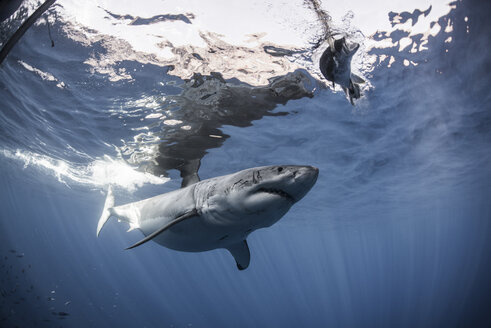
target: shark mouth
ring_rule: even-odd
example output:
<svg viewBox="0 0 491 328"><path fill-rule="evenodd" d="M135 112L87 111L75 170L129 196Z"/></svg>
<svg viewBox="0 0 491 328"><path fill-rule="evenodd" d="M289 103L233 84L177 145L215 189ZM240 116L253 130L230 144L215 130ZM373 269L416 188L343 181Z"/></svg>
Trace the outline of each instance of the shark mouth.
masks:
<svg viewBox="0 0 491 328"><path fill-rule="evenodd" d="M295 202L294 198L289 194L284 191L279 189L265 188L261 188L257 190L259 191L257 192L263 192L271 194L277 195L290 201L293 203Z"/></svg>

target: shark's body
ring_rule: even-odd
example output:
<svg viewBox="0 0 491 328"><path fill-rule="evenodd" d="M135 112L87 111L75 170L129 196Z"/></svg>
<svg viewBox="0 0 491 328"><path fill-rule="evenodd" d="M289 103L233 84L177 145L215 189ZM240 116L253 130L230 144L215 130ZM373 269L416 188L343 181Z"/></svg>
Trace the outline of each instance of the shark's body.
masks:
<svg viewBox="0 0 491 328"><path fill-rule="evenodd" d="M254 230L270 226L276 222L298 201L311 189L317 179L318 169L308 166L268 166L244 170L236 173L197 182L171 192L133 203L114 207L114 199L110 189L97 230L97 235L109 218L113 216L130 224L130 229L139 229L147 237L131 247L135 247L147 241L152 240L168 248L181 251L198 252L221 248L228 249L235 258L239 269L245 269L249 264L250 256L246 238Z"/></svg>
<svg viewBox="0 0 491 328"><path fill-rule="evenodd" d="M352 104L354 99L360 98L360 89L359 84L365 81L351 72L351 61L353 56L359 48L359 43L347 44L345 37L335 40L331 38L329 40L329 47L325 50L320 59L319 64L321 72L327 80L338 84L342 87Z"/></svg>

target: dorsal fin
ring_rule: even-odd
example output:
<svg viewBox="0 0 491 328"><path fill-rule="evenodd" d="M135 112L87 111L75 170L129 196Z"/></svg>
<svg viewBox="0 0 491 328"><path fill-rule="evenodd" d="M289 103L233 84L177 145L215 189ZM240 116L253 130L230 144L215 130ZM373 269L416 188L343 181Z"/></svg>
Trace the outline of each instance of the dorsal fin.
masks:
<svg viewBox="0 0 491 328"><path fill-rule="evenodd" d="M146 237L140 241L129 247L126 250L134 248L141 245L154 238L160 234L174 225L184 220L198 215L196 208L191 211L183 214L179 216L156 231Z"/></svg>
<svg viewBox="0 0 491 328"><path fill-rule="evenodd" d="M196 171L195 173L191 174L193 175L184 176L181 184L181 188L183 188L198 182L200 181L200 179Z"/></svg>
<svg viewBox="0 0 491 328"><path fill-rule="evenodd" d="M237 267L240 271L245 269L249 266L250 260L250 253L248 245L246 240L241 241L241 242L228 246L227 249L232 255L236 261Z"/></svg>
<svg viewBox="0 0 491 328"><path fill-rule="evenodd" d="M181 188L183 188L195 183L199 182L200 180L198 173L198 172L200 165L200 159L196 159L188 162L180 169L180 174L183 179L181 184Z"/></svg>

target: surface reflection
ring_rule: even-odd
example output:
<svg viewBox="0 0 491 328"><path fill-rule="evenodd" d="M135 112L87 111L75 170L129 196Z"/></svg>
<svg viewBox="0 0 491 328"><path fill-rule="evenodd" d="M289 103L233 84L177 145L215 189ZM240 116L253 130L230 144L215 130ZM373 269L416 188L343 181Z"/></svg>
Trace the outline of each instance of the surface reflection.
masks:
<svg viewBox="0 0 491 328"><path fill-rule="evenodd" d="M197 73L190 79L185 80L182 93L172 97L179 109L172 112L169 122L159 135L161 141L153 161L142 164L141 168L154 174L167 176L169 170L175 169L179 170L184 184L190 179L196 179L200 161L209 149L220 147L229 136L220 130L221 126L228 125L242 127L250 126L254 120L258 120L266 116L286 115L286 112L275 112L274 110L279 104L284 105L290 100L313 96L314 83L309 74L303 70L298 70L291 73L271 79L268 85L259 87L224 79L220 73L205 75Z"/></svg>

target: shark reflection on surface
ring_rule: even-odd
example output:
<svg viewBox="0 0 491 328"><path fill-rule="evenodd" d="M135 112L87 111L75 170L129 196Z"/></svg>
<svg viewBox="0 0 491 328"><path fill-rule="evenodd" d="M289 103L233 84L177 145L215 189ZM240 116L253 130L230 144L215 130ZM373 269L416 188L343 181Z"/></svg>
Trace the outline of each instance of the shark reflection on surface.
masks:
<svg viewBox="0 0 491 328"><path fill-rule="evenodd" d="M190 79L185 80L182 93L172 98L180 109L172 112L172 119L186 125L184 130L182 125L170 126L166 125L160 133L160 142L154 160L140 163L140 169L161 176L167 176L169 170L175 169L180 171L184 186L190 182L199 180L198 173L200 162L209 149L220 147L229 136L223 133L220 128L225 125L240 127L247 127L252 125L252 121L261 119L265 116L280 116L289 114L285 112L273 112L278 105L284 105L290 100L313 96L313 82L309 74L303 70L297 70L282 76L271 78L269 84L265 86L254 86L232 80L225 80L218 72L205 76L197 73Z"/></svg>

